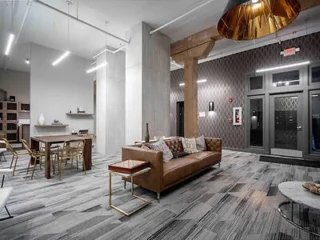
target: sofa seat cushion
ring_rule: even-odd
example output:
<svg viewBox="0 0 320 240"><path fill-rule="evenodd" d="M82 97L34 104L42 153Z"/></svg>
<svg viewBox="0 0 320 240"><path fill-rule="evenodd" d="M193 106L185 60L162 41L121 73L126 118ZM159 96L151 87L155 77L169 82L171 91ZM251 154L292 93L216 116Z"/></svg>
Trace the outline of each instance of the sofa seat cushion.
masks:
<svg viewBox="0 0 320 240"><path fill-rule="evenodd" d="M199 164L201 168L203 168L214 165L221 161L221 153L217 152L205 151L206 152L201 152L193 154L192 154L186 157L188 157L195 158L199 160L200 160Z"/></svg>
<svg viewBox="0 0 320 240"><path fill-rule="evenodd" d="M218 163L221 158L221 153L216 152L205 151L207 152L200 152L191 154L185 157L174 159L167 163L164 163L163 168L164 182L164 186L167 186L176 182L188 176L196 173L201 170L214 165Z"/></svg>

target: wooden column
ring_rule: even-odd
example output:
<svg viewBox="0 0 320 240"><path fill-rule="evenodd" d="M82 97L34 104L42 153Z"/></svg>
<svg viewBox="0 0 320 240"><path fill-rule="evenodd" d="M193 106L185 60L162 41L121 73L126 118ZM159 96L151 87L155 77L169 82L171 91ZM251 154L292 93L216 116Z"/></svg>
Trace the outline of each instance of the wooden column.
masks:
<svg viewBox="0 0 320 240"><path fill-rule="evenodd" d="M198 95L197 91L198 69L198 59L206 58L214 46L216 40L222 39L215 27L212 27L192 35L186 38L171 45L171 56L177 63L184 64L184 84L185 82L184 91L184 131L185 137L198 137Z"/></svg>
<svg viewBox="0 0 320 240"><path fill-rule="evenodd" d="M197 86L198 74L198 58L191 58L184 61L185 66L184 67L184 84L185 82L184 91L184 131L185 137L198 137L198 90Z"/></svg>

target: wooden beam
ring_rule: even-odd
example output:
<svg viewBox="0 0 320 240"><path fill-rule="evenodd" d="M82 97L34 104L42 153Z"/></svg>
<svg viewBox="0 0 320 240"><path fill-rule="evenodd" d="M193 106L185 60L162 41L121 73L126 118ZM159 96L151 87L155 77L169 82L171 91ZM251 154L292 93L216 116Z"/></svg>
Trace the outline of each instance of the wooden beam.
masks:
<svg viewBox="0 0 320 240"><path fill-rule="evenodd" d="M194 58L185 60L184 65L185 63L184 70L184 84L185 82L184 91L184 133L185 137L198 137L198 91L197 87L198 69L198 59Z"/></svg>
<svg viewBox="0 0 320 240"><path fill-rule="evenodd" d="M212 27L192 35L186 38L171 45L171 57L178 63L183 64L185 59L195 58L199 59L206 58L214 46L216 40L222 39L215 27Z"/></svg>

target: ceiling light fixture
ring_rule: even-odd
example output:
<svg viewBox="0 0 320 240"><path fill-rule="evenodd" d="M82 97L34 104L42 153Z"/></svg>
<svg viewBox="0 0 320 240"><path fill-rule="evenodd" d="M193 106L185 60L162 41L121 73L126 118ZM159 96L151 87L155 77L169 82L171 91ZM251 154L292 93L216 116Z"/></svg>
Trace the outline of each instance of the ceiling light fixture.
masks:
<svg viewBox="0 0 320 240"><path fill-rule="evenodd" d="M95 67L92 68L87 70L86 73L90 73L95 71L107 65L109 63L106 62L104 62L100 64Z"/></svg>
<svg viewBox="0 0 320 240"><path fill-rule="evenodd" d="M11 34L10 32L9 37L6 49L5 50L5 55L7 55L8 56L10 52L13 42L15 36L13 35L15 34Z"/></svg>
<svg viewBox="0 0 320 240"><path fill-rule="evenodd" d="M70 51L67 51L56 60L52 63L52 66L55 66L65 59L68 55L69 57Z"/></svg>
<svg viewBox="0 0 320 240"><path fill-rule="evenodd" d="M99 53L92 57L94 58L94 59L101 55L102 54L106 52L110 52L110 53L114 54L126 48L126 46L123 46L115 50L114 51L107 48L106 48Z"/></svg>
<svg viewBox="0 0 320 240"><path fill-rule="evenodd" d="M25 62L26 64L30 64L30 60L27 58L26 57Z"/></svg>
<svg viewBox="0 0 320 240"><path fill-rule="evenodd" d="M198 84L201 83L207 82L207 79L202 79L204 80L198 80L197 82ZM179 86L185 86L185 83L180 83Z"/></svg>
<svg viewBox="0 0 320 240"><path fill-rule="evenodd" d="M268 68L264 69L260 69L256 70L256 73L266 72L271 71L284 69L289 68L305 65L311 64L310 63L310 61L304 61L306 62L302 62L293 64L286 65L275 67Z"/></svg>
<svg viewBox="0 0 320 240"><path fill-rule="evenodd" d="M301 11L301 6L298 0L276 0L272 1L268 0L229 0L223 14L218 23L217 28L220 34L226 38L236 40L251 40L266 36L276 32L287 26L294 21Z"/></svg>

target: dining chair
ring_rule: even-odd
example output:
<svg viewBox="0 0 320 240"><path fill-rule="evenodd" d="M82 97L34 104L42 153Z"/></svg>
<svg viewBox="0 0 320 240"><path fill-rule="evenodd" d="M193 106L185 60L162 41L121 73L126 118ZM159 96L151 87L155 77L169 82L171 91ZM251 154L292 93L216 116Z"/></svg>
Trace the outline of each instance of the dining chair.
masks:
<svg viewBox="0 0 320 240"><path fill-rule="evenodd" d="M2 158L6 161L6 159L4 153L7 151L6 144L3 140L0 140L0 162Z"/></svg>
<svg viewBox="0 0 320 240"><path fill-rule="evenodd" d="M28 153L24 151L16 151L11 145L6 138L2 138L1 140L6 143L6 149L12 154L12 158L10 166L10 170L13 167L12 177L13 176L15 175L16 167L19 156L24 155L25 155Z"/></svg>
<svg viewBox="0 0 320 240"><path fill-rule="evenodd" d="M44 156L44 153L42 152L36 151L31 149L27 142L23 139L21 139L21 141L24 147L27 151L30 156L30 158L27 169L27 175L29 172L29 170L32 160L34 160L32 171L31 179L33 179L34 173L36 166L38 163L39 161L40 169L41 171L42 169L42 156Z"/></svg>
<svg viewBox="0 0 320 240"><path fill-rule="evenodd" d="M86 175L86 170L85 165L83 159L83 154L84 150L85 142L84 140L70 140L64 142L63 145L62 149L59 150L58 155L58 171L60 181L62 178L62 164L64 160L66 166L66 164L67 160L71 160L71 169L73 165L73 160L76 159L77 163L77 168L78 170L79 161L82 157L83 167Z"/></svg>

